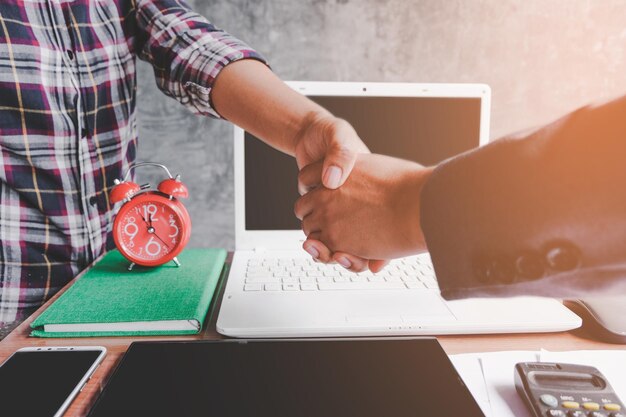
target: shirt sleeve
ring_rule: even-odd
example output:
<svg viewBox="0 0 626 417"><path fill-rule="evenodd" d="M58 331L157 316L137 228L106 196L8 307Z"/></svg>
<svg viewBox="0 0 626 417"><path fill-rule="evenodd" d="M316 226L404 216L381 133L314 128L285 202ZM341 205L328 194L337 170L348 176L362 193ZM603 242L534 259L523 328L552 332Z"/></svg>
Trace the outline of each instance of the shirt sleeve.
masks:
<svg viewBox="0 0 626 417"><path fill-rule="evenodd" d="M622 294L626 292L626 170L626 96L611 102L582 108L551 124L530 133L506 138L449 160L436 168L421 192L421 223L443 297L449 299L472 297L535 295L562 298L576 298L598 294Z"/></svg>
<svg viewBox="0 0 626 417"><path fill-rule="evenodd" d="M136 7L137 32L139 58L148 62L153 66L158 87L167 95L175 99L196 114L220 118L211 101L211 93L215 80L222 69L231 62L243 59L255 59L267 64L262 56L243 42L218 28L193 10L183 0L137 0Z"/></svg>

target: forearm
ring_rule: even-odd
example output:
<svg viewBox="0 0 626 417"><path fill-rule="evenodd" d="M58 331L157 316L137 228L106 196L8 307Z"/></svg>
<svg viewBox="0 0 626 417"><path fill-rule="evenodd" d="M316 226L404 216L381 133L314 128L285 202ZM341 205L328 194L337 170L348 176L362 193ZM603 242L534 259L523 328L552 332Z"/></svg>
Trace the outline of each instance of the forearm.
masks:
<svg viewBox="0 0 626 417"><path fill-rule="evenodd" d="M283 82L264 64L255 60L240 60L226 66L217 77L211 95L213 106L222 117L241 127L275 148L290 155L294 155L295 149L295 142L308 123L317 118L331 115L326 110L309 99L293 90Z"/></svg>

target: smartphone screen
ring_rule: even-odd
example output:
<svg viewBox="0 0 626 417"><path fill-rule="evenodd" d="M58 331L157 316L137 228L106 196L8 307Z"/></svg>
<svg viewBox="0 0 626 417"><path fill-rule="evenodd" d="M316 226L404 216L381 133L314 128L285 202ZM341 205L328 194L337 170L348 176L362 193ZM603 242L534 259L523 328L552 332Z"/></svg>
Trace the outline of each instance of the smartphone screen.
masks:
<svg viewBox="0 0 626 417"><path fill-rule="evenodd" d="M27 416L52 417L58 412L70 395L103 352L98 350L67 350L57 351L53 350L29 351L18 351L0 366L0 414L8 416Z"/></svg>

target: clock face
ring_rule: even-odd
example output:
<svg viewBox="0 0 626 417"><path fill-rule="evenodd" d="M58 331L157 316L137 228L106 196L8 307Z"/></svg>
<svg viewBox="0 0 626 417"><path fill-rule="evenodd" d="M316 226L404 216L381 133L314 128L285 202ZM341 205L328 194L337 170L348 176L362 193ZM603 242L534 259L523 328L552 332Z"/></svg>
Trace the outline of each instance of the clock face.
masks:
<svg viewBox="0 0 626 417"><path fill-rule="evenodd" d="M145 193L135 197L121 207L115 220L113 233L117 247L125 257L134 262L141 265L151 266L163 264L173 259L182 249L188 240L190 225L188 214L182 205L176 200L171 200L156 193Z"/></svg>

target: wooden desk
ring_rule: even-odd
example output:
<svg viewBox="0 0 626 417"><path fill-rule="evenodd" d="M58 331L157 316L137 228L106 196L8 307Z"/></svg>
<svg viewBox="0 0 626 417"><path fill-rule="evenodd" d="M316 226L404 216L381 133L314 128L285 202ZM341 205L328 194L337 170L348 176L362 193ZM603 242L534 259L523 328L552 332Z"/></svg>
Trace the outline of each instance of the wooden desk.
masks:
<svg viewBox="0 0 626 417"><path fill-rule="evenodd" d="M212 340L225 338L216 332L215 325L225 282L221 282L204 329L199 335L191 336L153 337L79 338L69 339L46 339L29 337L30 323L71 285L73 281L0 342L0 362L2 362L17 349L30 346L58 346L91 345L104 346L109 350L105 360L71 406L65 416L70 417L85 416L109 377L122 355L133 341L164 340ZM442 336L438 338L443 347L448 354L488 351L513 350L538 350L542 348L557 351L585 349L625 349L626 346L602 343L592 340L582 328L571 332L531 334L458 336Z"/></svg>

